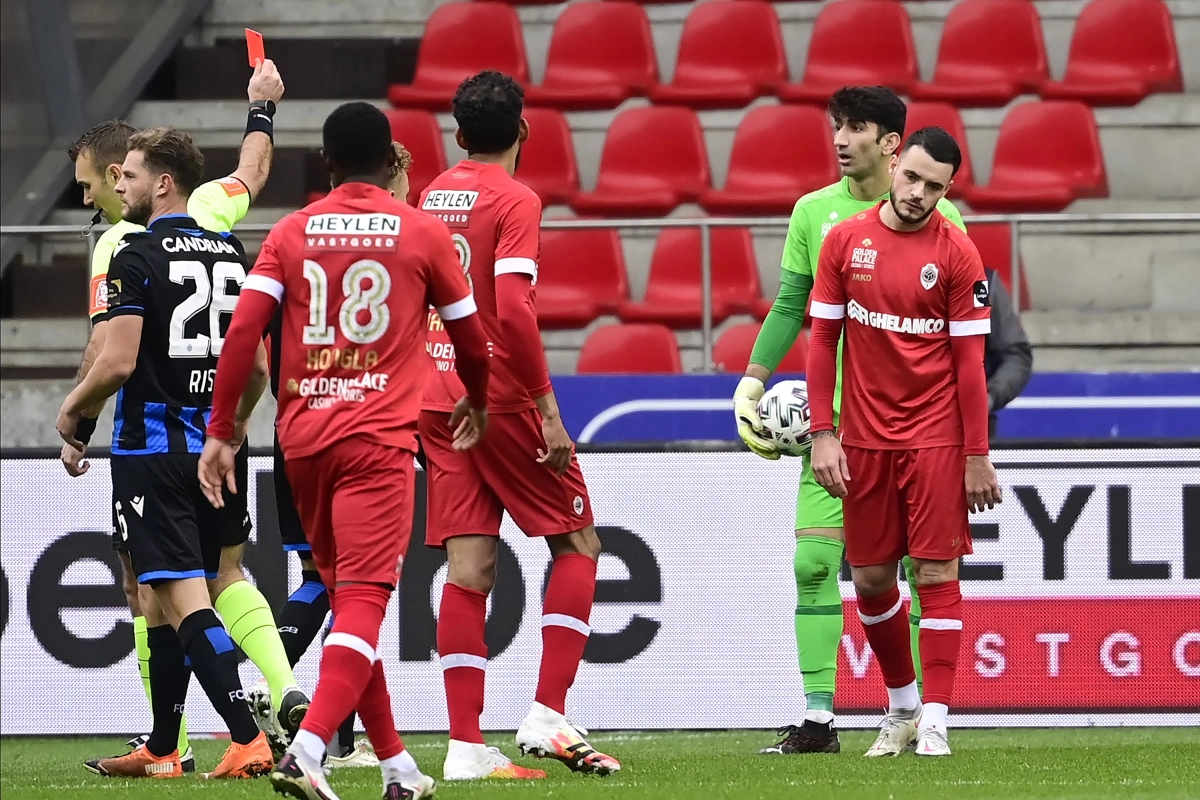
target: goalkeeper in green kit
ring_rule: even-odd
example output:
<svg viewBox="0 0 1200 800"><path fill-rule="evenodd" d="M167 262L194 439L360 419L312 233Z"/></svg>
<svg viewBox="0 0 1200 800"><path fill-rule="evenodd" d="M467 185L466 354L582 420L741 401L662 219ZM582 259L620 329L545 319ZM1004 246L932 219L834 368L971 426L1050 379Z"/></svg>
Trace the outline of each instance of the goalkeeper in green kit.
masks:
<svg viewBox="0 0 1200 800"><path fill-rule="evenodd" d="M738 434L757 455L773 460L781 457L773 442L763 435L757 408L768 380L801 331L804 313L814 281L821 243L834 225L886 200L892 183L891 170L905 130L906 105L890 88L876 87L842 87L831 99L827 108L834 127L834 144L843 178L838 182L800 198L791 215L783 256L779 292L756 340L747 370L734 395ZM795 629L807 707L803 722L780 730L781 741L759 752L763 754L832 753L841 750L834 723L833 704L839 647L843 631L842 601L837 579L844 551L842 504L815 482L808 457L804 458L797 505L794 567L797 586ZM920 612L915 590L911 592L911 625L914 656ZM957 209L943 198L937 209L965 230ZM835 425L840 404L840 380L835 392ZM905 558L905 569L912 587L911 565Z"/></svg>

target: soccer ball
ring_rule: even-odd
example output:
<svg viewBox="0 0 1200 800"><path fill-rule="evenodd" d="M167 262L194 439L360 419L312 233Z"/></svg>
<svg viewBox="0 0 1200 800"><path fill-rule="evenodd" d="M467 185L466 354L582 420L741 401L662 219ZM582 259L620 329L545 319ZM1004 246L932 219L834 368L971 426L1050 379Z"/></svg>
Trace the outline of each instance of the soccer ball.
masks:
<svg viewBox="0 0 1200 800"><path fill-rule="evenodd" d="M811 451L812 443L810 434L811 418L806 381L790 380L777 383L766 392L759 402L758 411L764 427L764 431L775 443L782 454L792 456L806 455Z"/></svg>

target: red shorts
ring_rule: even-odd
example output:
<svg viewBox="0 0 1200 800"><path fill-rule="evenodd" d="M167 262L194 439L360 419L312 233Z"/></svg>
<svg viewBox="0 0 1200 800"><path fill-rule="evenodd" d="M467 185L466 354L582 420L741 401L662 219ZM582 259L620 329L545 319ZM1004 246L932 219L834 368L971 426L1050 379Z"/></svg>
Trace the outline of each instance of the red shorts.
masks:
<svg viewBox="0 0 1200 800"><path fill-rule="evenodd" d="M539 448L545 450L540 414L535 410L490 415L488 431L479 445L467 451L454 451L448 412L421 411L418 430L428 463L427 546L442 548L451 537L473 534L497 536L505 510L528 537L542 537L579 531L594 521L589 496L577 459L573 455L571 465L562 477L537 461Z"/></svg>
<svg viewBox="0 0 1200 800"><path fill-rule="evenodd" d="M859 567L885 564L899 560L904 555L935 561L948 561L972 552L965 487L965 456L961 447L936 447L909 451L873 450L844 446L851 480L847 485L849 492L843 503L846 558L851 565Z"/></svg>
<svg viewBox="0 0 1200 800"><path fill-rule="evenodd" d="M332 591L339 582L361 582L396 586L411 536L414 505L415 481L413 452L376 444L351 436L311 456L285 460L286 472L291 483L297 509L312 549L312 555L324 584Z"/></svg>

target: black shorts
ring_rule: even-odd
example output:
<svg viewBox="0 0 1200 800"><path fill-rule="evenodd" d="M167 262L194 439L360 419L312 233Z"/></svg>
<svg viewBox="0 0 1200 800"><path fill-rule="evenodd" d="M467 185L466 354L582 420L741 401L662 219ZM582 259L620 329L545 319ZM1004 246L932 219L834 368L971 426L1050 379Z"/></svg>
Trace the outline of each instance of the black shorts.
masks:
<svg viewBox="0 0 1200 800"><path fill-rule="evenodd" d="M235 503L240 503L242 508L247 508L246 494L248 483L249 446L247 442L239 450L235 458L235 476L239 492L235 499ZM223 533L222 546L239 546L247 542L252 531L252 524L248 513L245 513L242 524L226 526ZM112 501L112 544L115 551L128 553L129 549L121 534L116 505L118 499L114 491Z"/></svg>
<svg viewBox="0 0 1200 800"><path fill-rule="evenodd" d="M274 441L274 457L273 476L279 528L283 551L297 551L303 559L311 557L311 549L295 505L292 489L286 474L284 458L277 434Z"/></svg>
<svg viewBox="0 0 1200 800"><path fill-rule="evenodd" d="M114 456L111 460L114 516L118 534L130 556L139 583L155 584L161 581L196 577L215 578L218 572L222 547L246 542L251 528L246 498L247 456L240 454L237 462L238 494L225 493L225 507L219 510L212 507L202 493L197 476L198 454L166 453L140 456Z"/></svg>

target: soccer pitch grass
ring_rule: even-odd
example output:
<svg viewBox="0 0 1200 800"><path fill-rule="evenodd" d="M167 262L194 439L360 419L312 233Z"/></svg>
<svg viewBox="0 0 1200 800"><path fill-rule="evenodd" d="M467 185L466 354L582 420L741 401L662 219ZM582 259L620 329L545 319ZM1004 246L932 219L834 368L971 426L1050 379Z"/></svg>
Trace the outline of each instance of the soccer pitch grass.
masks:
<svg viewBox="0 0 1200 800"><path fill-rule="evenodd" d="M520 798L698 800L721 797L742 800L938 800L1022 800L1026 798L1078 798L1083 799L1200 798L1200 729L1103 729L951 731L952 758L922 760L909 753L897 759L865 759L861 756L874 737L872 732L842 732L843 753L836 755L758 757L756 749L771 741L771 733L762 731L595 734L591 742L622 760L623 771L607 779L572 774L555 762L521 758L520 763L545 767L551 776L545 781L513 783L487 782L441 784L438 793L439 800L484 800ZM192 776L168 781L104 779L83 770L83 759L122 751L119 739L6 739L0 740L0 792L5 800L60 800L64 798L274 798L268 781L208 782ZM380 777L376 769L344 769L333 772L332 784L343 800L369 800L380 796ZM439 778L445 747L442 737L413 735L405 739L423 770ZM199 770L214 767L226 743L209 740L194 742ZM489 737L489 742L515 755L511 735Z"/></svg>

